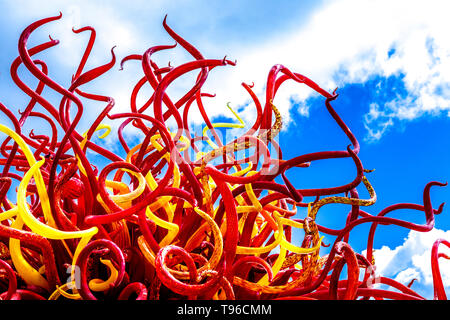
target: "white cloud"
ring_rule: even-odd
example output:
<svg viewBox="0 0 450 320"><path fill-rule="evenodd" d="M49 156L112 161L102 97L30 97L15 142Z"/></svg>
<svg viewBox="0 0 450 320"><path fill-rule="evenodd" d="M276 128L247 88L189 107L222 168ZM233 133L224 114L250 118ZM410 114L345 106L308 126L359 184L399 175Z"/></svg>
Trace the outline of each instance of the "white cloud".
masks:
<svg viewBox="0 0 450 320"><path fill-rule="evenodd" d="M416 280L420 282L422 279L421 280L421 275L419 271L413 268L409 268L400 272L396 275L395 280L401 283L406 284L410 283L413 279L418 279Z"/></svg>
<svg viewBox="0 0 450 320"><path fill-rule="evenodd" d="M440 238L450 240L450 230L446 231L438 229L434 229L429 232L422 232L410 231L403 244L393 249L383 245L380 249L376 249L374 253L376 269L376 274L379 275L392 278L406 285L413 279L417 279L412 288L428 299L433 299L433 282L431 268L431 249L435 241ZM440 270L442 278L446 291L450 290L450 261L442 258L439 261ZM439 246L439 252L450 254L450 249L443 245Z"/></svg>
<svg viewBox="0 0 450 320"><path fill-rule="evenodd" d="M245 48L245 52L237 52L238 64L229 78L225 82L221 79L222 91L233 97L243 95L238 92L237 85L242 80L253 81L257 84L256 89L260 97L264 97L263 90L269 68L276 63L281 63L293 70L310 77L325 89L331 91L336 86L343 86L350 83L362 83L374 76L388 77L403 74L402 82L407 92L406 96L399 96L378 107L378 113L370 115L365 124L368 130L368 139L379 139L386 130L395 123L394 120L409 120L417 118L425 113L438 114L442 111L450 110L450 44L447 40L447 30L450 30L450 22L445 13L450 9L448 1L384 1L338 0L319 9L309 22L301 29L291 31L256 48ZM290 85L280 91L275 103L289 121L289 97L301 105L311 94L311 90L305 90L297 84ZM302 113L308 115L305 109L301 108ZM388 52L392 49L393 54L389 57Z"/></svg>

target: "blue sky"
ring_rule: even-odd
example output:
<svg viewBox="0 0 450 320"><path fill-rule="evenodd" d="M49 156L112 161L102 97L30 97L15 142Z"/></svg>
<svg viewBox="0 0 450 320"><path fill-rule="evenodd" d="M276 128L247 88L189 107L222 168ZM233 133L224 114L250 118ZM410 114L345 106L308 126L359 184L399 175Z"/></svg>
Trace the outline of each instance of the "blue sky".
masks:
<svg viewBox="0 0 450 320"><path fill-rule="evenodd" d="M161 26L166 13L169 25L197 47L205 57L221 58L225 55L238 61L237 66L213 70L206 86L216 97L206 110L218 119L231 118L225 102L242 111L241 116L248 122L254 118L254 109L240 83L255 83L255 91L262 100L267 73L271 66L278 63L307 76L331 92L336 86L340 95L333 105L361 143L360 157L365 167L377 169L368 176L378 194L378 202L366 211L375 214L388 205L400 202L422 203L423 188L428 181L450 181L450 48L446 32L450 27L446 14L450 6L447 1L363 1L347 0L325 1L230 1L226 3L206 1L127 1L126 6L120 1L12 1L0 0L2 49L0 53L0 100L13 110L23 109L27 100L9 77L9 65L17 55L17 41L21 31L33 21L62 12L64 18L38 30L30 39L30 46L47 40L48 33L61 41L60 45L39 56L49 64L50 75L62 84L68 86L86 43L86 36L74 35L70 28L90 25L97 29L97 41L87 67L94 67L110 60L110 47L117 45L116 53L119 59L131 53L141 53L152 45L174 43ZM280 136L286 158L309 152L344 148L349 142L327 112L321 97L299 84L290 83L281 89L275 102L283 114L285 127ZM450 238L450 214L447 207L436 219L436 230L426 235L417 235L396 227L378 227L374 246L380 250L378 259L385 268L378 271L408 283L411 277L419 277L418 290L431 298L428 250L436 236ZM298 188L333 186L347 182L354 177L353 164L346 160L328 160L315 163L309 168L292 170L287 174ZM116 100L116 110L126 110L132 86L141 76L138 64L130 62L123 71L113 70L105 77L92 85L92 90L112 95ZM319 222L330 227L343 226L348 208L330 207L319 214ZM360 252L365 247L368 228L360 226L351 237L351 245ZM431 190L432 203L436 207L442 202L450 203L450 187ZM160 54L161 63L171 60L175 65L190 57L178 47L173 53ZM420 223L424 222L423 214L405 211L391 215ZM176 97L192 79L185 78L174 84L171 92ZM393 265L397 258L406 251L411 258L409 263ZM450 284L450 265L443 262L441 268L448 276L443 280ZM22 71L23 79L34 86L36 81ZM199 124L199 117L192 117L193 124ZM89 118L85 118L81 126L89 124ZM109 141L109 146L114 148L114 141Z"/></svg>

